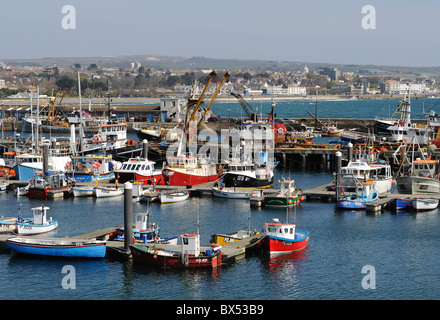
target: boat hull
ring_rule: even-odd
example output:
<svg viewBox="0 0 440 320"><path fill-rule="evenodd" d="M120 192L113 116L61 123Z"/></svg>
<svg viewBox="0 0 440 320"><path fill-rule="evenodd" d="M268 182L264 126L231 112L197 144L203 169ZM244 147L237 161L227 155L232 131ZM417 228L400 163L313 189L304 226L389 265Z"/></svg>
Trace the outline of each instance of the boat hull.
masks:
<svg viewBox="0 0 440 320"><path fill-rule="evenodd" d="M266 250L271 254L278 254L289 253L302 250L307 247L310 237L310 232L306 231L295 231L295 240L278 237L268 235L267 234L263 240L263 245Z"/></svg>
<svg viewBox="0 0 440 320"><path fill-rule="evenodd" d="M366 203L365 201L355 200L343 200L345 199L337 201L337 207L341 209L366 209Z"/></svg>
<svg viewBox="0 0 440 320"><path fill-rule="evenodd" d="M109 180L115 178L115 174L114 172L110 172L102 174L85 173L81 172L66 172L66 177L69 178L73 179L78 183L84 183L98 181L105 180Z"/></svg>
<svg viewBox="0 0 440 320"><path fill-rule="evenodd" d="M439 201L438 199L423 199L419 198L421 199L413 199L411 202L411 207L415 210L417 211L432 210L436 209L438 207Z"/></svg>
<svg viewBox="0 0 440 320"><path fill-rule="evenodd" d="M105 257L106 251L106 241L67 241L43 240L39 241L37 240L29 242L27 241L19 241L14 238L7 240L7 246L14 251L19 253L26 254L44 256L61 257L84 258L101 258Z"/></svg>
<svg viewBox="0 0 440 320"><path fill-rule="evenodd" d="M268 196L264 197L264 205L268 207L282 207L280 208L291 207L297 205L300 203L300 197L299 195L297 196L290 197L274 196Z"/></svg>
<svg viewBox="0 0 440 320"><path fill-rule="evenodd" d="M414 176L406 176L402 177L396 177L396 185L398 193L405 194L436 194L440 193L440 181L434 180L436 179Z"/></svg>
<svg viewBox="0 0 440 320"><path fill-rule="evenodd" d="M234 189L236 188L223 189L219 189L216 187L212 187L212 192L213 196L217 197L233 199L248 199L258 194L251 192L251 190L246 191L240 190Z"/></svg>
<svg viewBox="0 0 440 320"><path fill-rule="evenodd" d="M92 189L80 188L74 187L72 188L72 192L75 198L76 197L86 197L93 196L94 192L94 190Z"/></svg>
<svg viewBox="0 0 440 320"><path fill-rule="evenodd" d="M8 219L0 220L0 234L4 233L8 233L15 232L16 230L16 219L14 218L10 218Z"/></svg>
<svg viewBox="0 0 440 320"><path fill-rule="evenodd" d="M94 194L96 198L101 198L118 196L123 194L124 192L123 188L114 189L108 188L94 188Z"/></svg>
<svg viewBox="0 0 440 320"><path fill-rule="evenodd" d="M390 204L391 207L396 210L400 210L405 209L411 204L411 200L410 199L406 199L396 198Z"/></svg>
<svg viewBox="0 0 440 320"><path fill-rule="evenodd" d="M162 171L165 180L165 184L172 186L179 186L196 185L214 181L218 179L218 174L205 175L199 174L192 174L188 171L189 172L183 172L173 169L167 168Z"/></svg>
<svg viewBox="0 0 440 320"><path fill-rule="evenodd" d="M259 179L245 175L233 173L224 173L221 178L226 187L250 188L269 188L273 185L274 177L266 179Z"/></svg>
<svg viewBox="0 0 440 320"><path fill-rule="evenodd" d="M53 220L48 220L48 223L43 225L34 224L30 223L23 223L17 222L16 225L16 233L20 235L33 235L45 233L49 232L57 228L58 226L58 222Z"/></svg>
<svg viewBox="0 0 440 320"><path fill-rule="evenodd" d="M172 203L181 202L187 200L189 197L189 193L187 192L180 192L178 193L173 193L169 194L163 193L159 195L159 199L160 203Z"/></svg>
<svg viewBox="0 0 440 320"><path fill-rule="evenodd" d="M157 250L143 246L133 245L130 247L134 263L140 263L149 266L179 268L216 268L221 266L221 251L219 251L213 255L207 256L202 254L197 257L193 256L179 254L181 253L162 250Z"/></svg>

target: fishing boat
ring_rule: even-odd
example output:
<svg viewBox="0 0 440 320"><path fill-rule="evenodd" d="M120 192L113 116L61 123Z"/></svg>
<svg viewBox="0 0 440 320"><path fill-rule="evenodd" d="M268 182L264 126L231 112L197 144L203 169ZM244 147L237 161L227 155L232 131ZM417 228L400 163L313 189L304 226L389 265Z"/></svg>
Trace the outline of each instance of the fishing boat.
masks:
<svg viewBox="0 0 440 320"><path fill-rule="evenodd" d="M367 148L364 150L355 150L353 159L350 160L347 165L341 168L341 174L340 185L346 189L349 188L352 181L352 176L359 180L369 180L374 182L376 191L380 194L386 194L391 190L393 179L391 167L390 165L381 161L377 157L378 153L371 148Z"/></svg>
<svg viewBox="0 0 440 320"><path fill-rule="evenodd" d="M339 196L337 202L337 208L344 209L366 209L367 203L377 200L379 195L375 189L375 185L373 181L369 180L370 181L360 181L356 179L356 190L355 194L347 195L342 190L342 196Z"/></svg>
<svg viewBox="0 0 440 320"><path fill-rule="evenodd" d="M140 241L146 244L148 240L152 240L158 237L160 228L156 223L150 223L150 208L144 213L137 213L135 216L135 225L132 230L133 236L136 241ZM124 227L119 227L114 231L110 237L112 240L116 240L123 241L125 232L124 231Z"/></svg>
<svg viewBox="0 0 440 320"><path fill-rule="evenodd" d="M37 171L32 180L30 180L27 192L27 196L30 198L39 199L52 199L65 197L69 196L71 191L71 187L74 185L74 181L69 181L65 175L61 173L51 172L46 172L46 175L43 175L41 171Z"/></svg>
<svg viewBox="0 0 440 320"><path fill-rule="evenodd" d="M260 191L252 190L244 188L225 188L221 181L216 185L215 185L211 188L213 196L216 197L232 199L248 199L252 197L255 197L260 195Z"/></svg>
<svg viewBox="0 0 440 320"><path fill-rule="evenodd" d="M20 253L25 254L56 257L79 258L101 258L105 257L106 249L106 241L96 240L72 239L40 238L28 238L14 237L6 240L7 246L14 251Z"/></svg>
<svg viewBox="0 0 440 320"><path fill-rule="evenodd" d="M436 194L440 193L440 166L438 160L431 159L431 157L425 157L425 152L414 137L408 144L402 142L393 154L394 159L400 161L400 166L395 175L396 185L399 194ZM416 157L416 153L422 157ZM396 158L399 154L400 159Z"/></svg>
<svg viewBox="0 0 440 320"><path fill-rule="evenodd" d="M187 234L180 235L181 243L180 249L168 249L151 247L141 244L135 244L130 246L133 260L135 263L139 263L150 266L168 267L177 268L216 268L221 266L221 247L214 245L205 250L201 250L200 243L200 235L192 234Z"/></svg>
<svg viewBox="0 0 440 320"><path fill-rule="evenodd" d="M265 235L263 241L263 245L266 250L271 254L280 254L293 252L301 250L305 248L308 244L310 237L310 232L297 230L295 224L287 223L281 223L278 218L273 218L272 222L267 222L263 224L263 231Z"/></svg>
<svg viewBox="0 0 440 320"><path fill-rule="evenodd" d="M78 153L82 155L93 154L104 152L112 157L116 161L122 162L134 157L142 155L143 148L141 144L137 144L134 140L127 139L127 124L125 120L117 117L115 115L111 114L107 122L99 126L98 133L91 135L82 138L79 147Z"/></svg>
<svg viewBox="0 0 440 320"><path fill-rule="evenodd" d="M184 155L179 155L175 156L167 156L167 164L162 171L163 176L166 184L172 186L189 186L201 184L217 180L218 176L216 164L210 163L208 159L195 157Z"/></svg>
<svg viewBox="0 0 440 320"><path fill-rule="evenodd" d="M254 235L259 234L258 232L246 230L240 230L233 233L225 234L215 234L211 236L210 243L215 243L221 246L235 242L240 240L245 239Z"/></svg>
<svg viewBox="0 0 440 320"><path fill-rule="evenodd" d="M148 185L146 184L165 185L165 180L162 174L162 170L155 170L155 162L149 160L145 158L138 158L131 158L127 161L123 162L121 168L117 170L115 174L117 179L119 183L124 183L128 181L142 181L143 184Z"/></svg>
<svg viewBox="0 0 440 320"><path fill-rule="evenodd" d="M94 187L94 196L97 198L111 197L118 196L122 195L124 193L124 189L123 188L115 187Z"/></svg>
<svg viewBox="0 0 440 320"><path fill-rule="evenodd" d="M181 191L165 191L160 193L159 195L159 199L160 203L170 203L181 202L187 200L189 197L189 192L185 190Z"/></svg>
<svg viewBox="0 0 440 320"><path fill-rule="evenodd" d="M84 156L78 157L72 157L72 161L66 164L66 169L65 173L66 177L73 179L79 183L85 183L89 182L109 180L115 178L115 171L118 166L117 162L113 160L111 156L101 153L99 154L92 154Z"/></svg>
<svg viewBox="0 0 440 320"><path fill-rule="evenodd" d="M16 231L16 223L17 219L12 217L0 217L0 234L7 233L11 233Z"/></svg>
<svg viewBox="0 0 440 320"><path fill-rule="evenodd" d="M41 206L32 208L33 218L22 218L20 214L16 222L16 233L20 235L32 235L44 233L52 231L58 227L58 222L52 218L48 219L46 218L48 207L43 205Z"/></svg>
<svg viewBox="0 0 440 320"><path fill-rule="evenodd" d="M439 203L439 199L427 198L416 198L411 201L411 206L414 210L418 211L429 210L433 210L437 208Z"/></svg>
<svg viewBox="0 0 440 320"><path fill-rule="evenodd" d="M72 187L71 190L73 194L74 197L86 197L93 196L94 194L94 188L92 187L86 188L88 187Z"/></svg>
<svg viewBox="0 0 440 320"><path fill-rule="evenodd" d="M28 181L33 178L34 174L38 171L43 171L43 159L42 155L34 154L24 153L22 154L18 154L15 156L16 160L16 164L14 170L16 175L16 179L22 181ZM50 149L51 153L48 158L48 170L54 172L59 172L63 173L66 169L67 163L71 162L71 157L64 151L55 149L51 151Z"/></svg>
<svg viewBox="0 0 440 320"><path fill-rule="evenodd" d="M396 198L389 202L388 207L394 210L400 210L410 208L412 200L410 199L400 198Z"/></svg>
<svg viewBox="0 0 440 320"><path fill-rule="evenodd" d="M268 207L291 207L300 203L304 199L301 195L301 190L295 186L294 180L290 180L283 179L280 183L280 191L274 195L270 195L264 196L264 205Z"/></svg>
<svg viewBox="0 0 440 320"><path fill-rule="evenodd" d="M396 142L408 142L413 141L420 145L428 145L430 136L432 132L431 128L419 126L411 122L411 106L410 97L408 94L408 98L405 97L402 101L401 105L398 109L400 114L400 118L392 125L387 128L390 133L389 141Z"/></svg>

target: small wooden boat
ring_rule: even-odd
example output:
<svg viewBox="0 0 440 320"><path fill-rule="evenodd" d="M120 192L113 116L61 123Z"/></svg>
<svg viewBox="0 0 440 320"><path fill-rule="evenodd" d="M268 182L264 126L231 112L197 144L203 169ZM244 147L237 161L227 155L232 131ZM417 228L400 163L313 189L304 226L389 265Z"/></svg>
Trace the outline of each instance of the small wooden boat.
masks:
<svg viewBox="0 0 440 320"><path fill-rule="evenodd" d="M264 223L263 227L263 231L265 234L263 241L263 245L266 250L271 254L279 254L288 253L301 250L305 248L308 244L310 237L310 231L302 231L296 230L296 224L283 223L279 222L279 219L274 218L272 222L268 222Z"/></svg>
<svg viewBox="0 0 440 320"><path fill-rule="evenodd" d="M0 192L4 192L8 190L9 186L9 182L4 180L0 180Z"/></svg>
<svg viewBox="0 0 440 320"><path fill-rule="evenodd" d="M257 232L251 232L247 230L240 230L238 231L233 233L227 234L216 234L211 236L210 243L215 243L221 246L241 240L257 234L259 233Z"/></svg>
<svg viewBox="0 0 440 320"><path fill-rule="evenodd" d="M72 189L71 189L74 196L75 197L86 197L93 196L94 194L94 190L93 188L89 188L85 187L84 188L78 187L72 187Z"/></svg>
<svg viewBox="0 0 440 320"><path fill-rule="evenodd" d="M1 217L0 220L0 233L11 233L16 231L16 220L18 219L11 217Z"/></svg>
<svg viewBox="0 0 440 320"><path fill-rule="evenodd" d="M6 240L8 247L16 252L27 254L35 255L59 257L80 258L101 258L105 257L106 249L106 241L95 240L73 239L35 238L26 238L14 237Z"/></svg>
<svg viewBox="0 0 440 320"><path fill-rule="evenodd" d="M151 240L158 238L160 227L154 223L150 223L149 219L150 215L150 210L144 213L137 213L135 216L135 226L132 230L133 236L136 241L140 241L146 243ZM124 227L120 227L115 230L110 237L113 240L118 240L123 241L125 232L124 231Z"/></svg>
<svg viewBox="0 0 440 320"><path fill-rule="evenodd" d="M46 218L47 210L51 208L43 205L40 207L36 207L32 208L33 218L21 218L20 214L16 222L16 233L22 235L31 235L45 233L53 230L58 227L58 222L52 218L48 219Z"/></svg>
<svg viewBox="0 0 440 320"><path fill-rule="evenodd" d="M200 247L200 236L193 234L184 234L180 236L181 240L181 248L177 250L167 249L160 249L139 244L130 245L132 256L134 262L144 264L150 266L154 266L180 268L216 268L221 266L221 247L212 245L212 247L202 251Z"/></svg>
<svg viewBox="0 0 440 320"><path fill-rule="evenodd" d="M437 208L439 203L439 199L425 198L416 198L411 201L411 206L414 210L418 211L427 210L433 210Z"/></svg>
<svg viewBox="0 0 440 320"><path fill-rule="evenodd" d="M212 192L213 196L217 197L233 199L247 199L260 195L260 191L254 191L249 189L241 188L228 188L224 187L220 186L213 186L212 188Z"/></svg>
<svg viewBox="0 0 440 320"><path fill-rule="evenodd" d="M117 188L107 187L95 187L94 190L94 194L96 198L111 197L122 195L124 193L124 189L123 188L115 187Z"/></svg>
<svg viewBox="0 0 440 320"><path fill-rule="evenodd" d="M181 202L187 200L189 197L189 192L185 190L183 191L176 191L160 193L159 195L159 199L160 203L170 203Z"/></svg>
<svg viewBox="0 0 440 320"><path fill-rule="evenodd" d="M389 204L389 207L392 209L396 210L400 210L408 208L411 204L412 200L411 199L401 198L395 198L397 199L393 199Z"/></svg>

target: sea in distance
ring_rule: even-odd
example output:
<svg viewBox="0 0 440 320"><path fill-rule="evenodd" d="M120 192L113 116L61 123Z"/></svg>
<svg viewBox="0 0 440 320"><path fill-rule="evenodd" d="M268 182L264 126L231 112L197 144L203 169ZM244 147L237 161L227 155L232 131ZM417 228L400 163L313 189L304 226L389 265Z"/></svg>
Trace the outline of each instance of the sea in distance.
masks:
<svg viewBox="0 0 440 320"><path fill-rule="evenodd" d="M184 300L188 301L207 300L261 301L266 300L390 300L440 299L440 281L438 275L440 271L440 214L437 209L427 212L416 213L404 210L397 212L385 211L378 215L371 215L363 211L337 210L333 202L303 201L299 207L288 209L251 208L247 200L228 200L205 196L190 198L185 202L164 205L151 203L151 218L161 227L160 234L164 237L196 232L198 220L202 245L209 245L210 235L217 233L231 233L240 229L261 231L263 223L274 218L297 223L297 229L311 231L311 236L308 248L298 253L271 257L260 252L250 253L216 270L178 270L150 268L117 259L83 260L38 258L14 254L5 249L0 252L0 299L25 300ZM47 215L59 221L59 228L45 236L56 237L73 236L123 224L124 206L123 197L97 199L93 198L75 198L52 200L36 200L15 196L14 191L0 194L1 216L30 216L32 207L44 204L50 207ZM331 171L288 171L277 168L274 187L279 188L277 181L285 177L294 179L297 186L306 189L329 183L334 179ZM74 289L65 289L63 268L67 265L73 266L75 273ZM347 101L327 102L340 110L339 118L343 116ZM145 212L148 207L145 203L133 202L133 213ZM365 105L379 101L353 101L359 110L369 108ZM279 102L278 106L281 113L283 103ZM174 314L174 310L166 310Z"/></svg>

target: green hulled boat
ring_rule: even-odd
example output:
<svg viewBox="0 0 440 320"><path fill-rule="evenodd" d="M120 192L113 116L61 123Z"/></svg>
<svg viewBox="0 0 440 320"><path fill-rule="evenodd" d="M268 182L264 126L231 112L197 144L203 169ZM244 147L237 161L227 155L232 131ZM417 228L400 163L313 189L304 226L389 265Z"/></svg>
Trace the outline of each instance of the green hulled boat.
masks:
<svg viewBox="0 0 440 320"><path fill-rule="evenodd" d="M276 195L264 196L264 205L270 207L290 207L299 204L303 199L300 189L295 187L294 180L284 180L280 182L281 186L280 193L279 191Z"/></svg>

